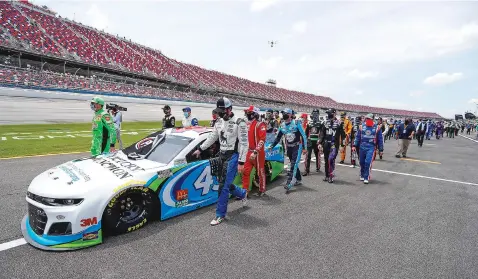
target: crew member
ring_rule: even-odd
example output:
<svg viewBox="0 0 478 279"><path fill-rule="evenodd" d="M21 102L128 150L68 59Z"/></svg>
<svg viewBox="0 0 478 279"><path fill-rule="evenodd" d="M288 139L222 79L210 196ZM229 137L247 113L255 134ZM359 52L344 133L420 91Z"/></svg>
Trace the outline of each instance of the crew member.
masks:
<svg viewBox="0 0 478 279"><path fill-rule="evenodd" d="M250 175L253 168L255 167L259 180L259 192L254 195L261 197L265 196L266 188L265 157L265 150L264 150L266 138L266 123L259 121L259 109L251 105L250 107L244 111L249 122L248 135L248 149L244 166L244 170L242 180L243 187L246 191L250 191Z"/></svg>
<svg viewBox="0 0 478 279"><path fill-rule="evenodd" d="M325 167L325 176L324 181L328 181L328 182L333 184L334 180L335 160L337 155L337 147L344 147L345 133L335 115L337 110L333 109L330 109L326 111L327 115L327 119L322 127L322 137L320 142L323 146L324 153Z"/></svg>
<svg viewBox="0 0 478 279"><path fill-rule="evenodd" d="M212 112L212 120L210 122L210 127L214 127L216 122L217 122L218 117L217 112L217 111L215 108Z"/></svg>
<svg viewBox="0 0 478 279"><path fill-rule="evenodd" d="M182 121L182 124L183 128L191 127L192 126L198 126L199 124L197 118L193 117L191 114L191 108L189 107L184 107L183 110L184 117Z"/></svg>
<svg viewBox="0 0 478 279"><path fill-rule="evenodd" d="M243 118L234 116L232 109L232 103L229 99L222 97L217 101L216 110L218 114L223 120L216 122L213 131L202 145L192 154L198 158L201 153L208 148L219 139L220 143L220 150L219 157L210 161L211 169L217 169L219 186L218 191L219 195L216 207L216 217L209 223L214 226L223 222L226 215L229 197L230 194L241 199L244 206L247 201L247 191L234 185L233 181L238 171L242 173L246 156L248 144L248 135L247 124Z"/></svg>
<svg viewBox="0 0 478 279"><path fill-rule="evenodd" d="M360 148L359 156L360 164L360 180L364 182L364 184L368 184L371 177L370 175L373 159L376 152L377 145L381 157L383 153L383 135L381 130L381 126L374 123L372 114L368 114L365 119L364 123L360 127L354 142L353 152L356 148Z"/></svg>
<svg viewBox="0 0 478 279"><path fill-rule="evenodd" d="M162 121L163 129L172 128L176 127L175 126L175 123L176 121L174 116L172 116L171 111L171 109L169 105L165 105L163 108L163 111L165 115Z"/></svg>
<svg viewBox="0 0 478 279"><path fill-rule="evenodd" d="M341 159L340 164L344 164L344 161L346 156L346 152L347 146L349 143L350 138L351 136L352 128L352 124L350 120L346 117L346 112L342 112L341 115L341 117L342 127L345 133L345 146L340 149Z"/></svg>
<svg viewBox="0 0 478 279"><path fill-rule="evenodd" d="M91 152L92 156L96 156L106 152L115 152L116 131L110 114L106 112L103 108L104 104L104 100L100 97L96 97L91 100L90 107L95 113L92 122L92 141Z"/></svg>
<svg viewBox="0 0 478 279"><path fill-rule="evenodd" d="M287 108L282 111L283 117L283 123L281 123L278 134L275 139L271 146L268 147L268 150L272 150L281 140L282 136L285 135L287 151L287 155L290 161L290 165L288 173L288 178L285 187L287 194L293 186L301 184L301 175L299 169L300 159L303 147L303 145L307 146L307 141L304 130L303 130L301 125L295 121L292 120L292 109Z"/></svg>
<svg viewBox="0 0 478 279"><path fill-rule="evenodd" d="M121 131L122 117L122 113L119 111L117 106L116 106L111 109L110 113L113 117L114 124L116 131L116 138L119 144L119 147L121 151L123 149L123 145L121 137Z"/></svg>
<svg viewBox="0 0 478 279"><path fill-rule="evenodd" d="M305 162L305 172L301 175L306 176L310 174L310 163L312 155L312 151L314 152L316 160L316 172L320 172L321 161L321 157L322 149L320 144L318 143L320 135L320 131L322 130L322 124L319 118L319 109L314 109L311 114L311 122L307 123L306 130L305 128L305 133L307 137L307 157Z"/></svg>
<svg viewBox="0 0 478 279"><path fill-rule="evenodd" d="M426 124L425 120L420 119L419 121L420 121L417 127L417 130L416 135L417 133L418 146L421 147L423 146L424 136L425 138L426 128L427 124Z"/></svg>
<svg viewBox="0 0 478 279"><path fill-rule="evenodd" d="M350 142L351 148L351 165L355 168L357 163L357 159L359 151L360 150L352 151L353 144L357 134L359 132L359 128L362 124L362 117L360 116L356 116L354 120L353 128L352 130Z"/></svg>

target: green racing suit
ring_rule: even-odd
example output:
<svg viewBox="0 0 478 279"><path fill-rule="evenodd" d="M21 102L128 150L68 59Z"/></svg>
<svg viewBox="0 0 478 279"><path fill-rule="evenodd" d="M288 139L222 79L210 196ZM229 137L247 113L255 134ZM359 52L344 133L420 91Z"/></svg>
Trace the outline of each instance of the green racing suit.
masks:
<svg viewBox="0 0 478 279"><path fill-rule="evenodd" d="M92 120L92 141L91 152L92 156L96 156L106 151L109 151L109 148L114 146L116 142L116 130L113 123L111 115L102 109L96 111L94 116Z"/></svg>

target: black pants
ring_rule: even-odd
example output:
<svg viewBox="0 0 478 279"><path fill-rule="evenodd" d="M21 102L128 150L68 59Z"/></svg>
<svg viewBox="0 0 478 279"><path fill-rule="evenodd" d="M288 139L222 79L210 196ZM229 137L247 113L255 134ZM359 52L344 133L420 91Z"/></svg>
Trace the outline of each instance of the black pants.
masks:
<svg viewBox="0 0 478 279"><path fill-rule="evenodd" d="M470 135L471 130L472 129L468 128L466 134L469 135Z"/></svg>
<svg viewBox="0 0 478 279"><path fill-rule="evenodd" d="M325 176L327 177L334 176L333 173L335 169L335 159L337 155L337 150L334 145L334 147L331 147L335 144L326 141L324 144L323 149L324 153L325 169Z"/></svg>
<svg viewBox="0 0 478 279"><path fill-rule="evenodd" d="M423 145L424 138L425 134L423 133L421 133L417 135L418 145L421 146Z"/></svg>
<svg viewBox="0 0 478 279"><path fill-rule="evenodd" d="M291 147L287 146L287 155L290 161L290 165L288 173L287 185L290 184L295 172L295 177L297 181L301 181L301 175L299 169L300 162L299 157L303 149L299 146L298 145Z"/></svg>
<svg viewBox="0 0 478 279"><path fill-rule="evenodd" d="M310 138L309 140L307 150L306 169L306 173L310 172L310 164L312 156L312 150L315 155L316 161L316 169L317 171L320 167L320 160L321 160L319 152L319 145L317 141L310 141Z"/></svg>

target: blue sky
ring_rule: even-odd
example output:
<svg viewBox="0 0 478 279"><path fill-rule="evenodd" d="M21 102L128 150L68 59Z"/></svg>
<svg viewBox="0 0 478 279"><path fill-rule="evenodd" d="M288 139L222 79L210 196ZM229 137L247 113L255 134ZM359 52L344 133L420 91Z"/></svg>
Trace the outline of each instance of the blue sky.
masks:
<svg viewBox="0 0 478 279"><path fill-rule="evenodd" d="M277 79L278 86L331 97L336 101L394 108L437 112L446 117L469 110L475 111L478 98L478 2L330 2L308 1L195 1L70 1L35 0L35 4L45 4L63 16L130 39L157 49L175 59L262 82L270 78ZM275 39L278 43L273 49L266 43Z"/></svg>

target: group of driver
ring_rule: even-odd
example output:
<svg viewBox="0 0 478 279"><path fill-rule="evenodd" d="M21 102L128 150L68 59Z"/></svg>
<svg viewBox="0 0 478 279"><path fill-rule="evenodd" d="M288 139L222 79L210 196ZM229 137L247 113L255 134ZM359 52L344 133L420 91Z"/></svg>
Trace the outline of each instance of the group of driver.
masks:
<svg viewBox="0 0 478 279"><path fill-rule="evenodd" d="M335 174L335 161L339 151L341 154L341 164L346 159L346 145L352 144L352 163L355 164L353 155L358 153L360 164L360 178L365 184L369 183L371 166L377 149L382 157L383 141L381 125L375 122L372 114L368 114L363 120L358 116L354 124L348 120L345 113L341 114L340 120L336 118L336 109L330 109L326 111L327 117L323 122L319 118L319 110L315 109L311 114L311 121L307 120L308 116L304 114L296 120L294 110L287 108L283 110L281 118L278 111L268 110L264 121L260 120L260 110L252 105L244 111L246 117L236 116L232 111L232 103L228 98L222 97L217 101L211 124L213 130L205 141L194 151L193 156L198 157L215 143L219 142L219 151L218 156L210 160L211 172L217 176L219 184L219 194L216 210L216 217L211 221L210 225L217 225L223 222L226 215L230 195L242 200L243 204L247 203L251 171L255 168L258 175L259 192L255 194L259 197L266 197L266 177L265 162L266 152L271 150L280 143L283 147L290 162L287 180L284 186L287 194L295 186L301 184L302 176L308 176L310 171L311 154L315 153L316 171L320 172L322 152L325 160L325 173L324 182L333 183ZM109 129L111 121L101 108L101 101L93 99L91 105L96 114L93 120L93 130ZM163 109L165 116L163 120L163 128L174 128L176 120L172 115L170 107L166 105ZM183 127L198 126L198 120L191 115L191 108L187 107L182 110L184 114ZM243 188L236 187L233 182L237 172L242 173L242 180ZM306 154L305 171L302 175L299 169L302 154ZM114 136L110 137L110 148L114 151Z"/></svg>

